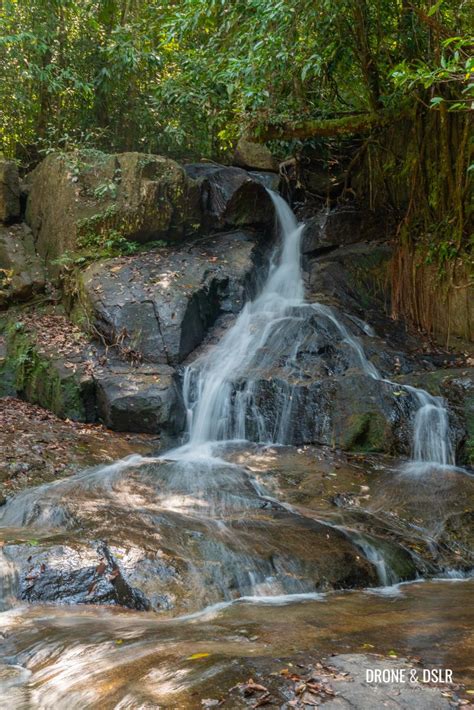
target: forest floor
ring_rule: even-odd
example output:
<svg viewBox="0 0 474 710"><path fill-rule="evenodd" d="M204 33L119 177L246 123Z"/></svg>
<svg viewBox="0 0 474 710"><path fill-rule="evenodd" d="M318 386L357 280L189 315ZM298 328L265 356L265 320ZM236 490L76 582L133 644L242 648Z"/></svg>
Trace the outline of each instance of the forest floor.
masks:
<svg viewBox="0 0 474 710"><path fill-rule="evenodd" d="M155 436L143 434L129 434L114 432L101 425L83 423L60 419L47 410L12 397L0 399L0 501L19 490L70 475L83 468L109 463L129 455L136 454L147 455L157 450L160 440Z"/></svg>

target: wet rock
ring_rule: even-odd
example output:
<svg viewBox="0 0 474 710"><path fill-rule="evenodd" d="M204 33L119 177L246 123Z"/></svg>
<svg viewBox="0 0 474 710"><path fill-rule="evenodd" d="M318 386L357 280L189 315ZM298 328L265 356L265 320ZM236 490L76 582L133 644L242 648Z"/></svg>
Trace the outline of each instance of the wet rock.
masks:
<svg viewBox="0 0 474 710"><path fill-rule="evenodd" d="M465 435L462 442L460 454L460 458L461 462L474 467L474 367L468 370L464 370L461 376L447 377L441 384L442 394L446 397L458 414L465 428Z"/></svg>
<svg viewBox="0 0 474 710"><path fill-rule="evenodd" d="M82 474L43 489L21 493L0 511L1 524L53 527L65 531L79 530L91 539L107 539L112 554L119 557L122 573L130 583L161 608L172 605L179 611L192 611L225 599L230 600L242 595L308 592L337 588L361 587L378 583L376 569L364 557L360 549L340 530L275 506L264 505L268 500L258 494L244 470L224 464L213 466L197 463L187 470L174 461L150 463L139 458ZM41 542L42 556L37 563L56 568L57 549L53 539L50 544ZM92 564L83 556L92 543L81 549L81 570L85 568L90 576Z"/></svg>
<svg viewBox="0 0 474 710"><path fill-rule="evenodd" d="M159 156L137 153L110 155L95 150L66 154L50 154L28 177L28 197L26 218L32 230L38 252L45 260L49 273L57 274L59 267L57 260L67 254L81 249L86 250L99 241L103 243L119 232L122 238L142 242L152 240L181 238L188 218L187 208L188 183L183 169L172 160Z"/></svg>
<svg viewBox="0 0 474 710"><path fill-rule="evenodd" d="M359 208L355 205L346 205L320 210L316 215L305 220L305 226L302 237L302 254L317 254L341 246L346 246L357 243L375 240L381 241L386 235L387 227L385 223L378 215Z"/></svg>
<svg viewBox="0 0 474 710"><path fill-rule="evenodd" d="M363 242L335 248L304 258L308 299L337 307L349 317L362 320L368 323L370 327L365 326L367 335L378 333L388 345L387 356L379 348L380 369L395 373L408 372L414 367L409 358L411 352L417 358L420 347L420 338L407 330L404 321L394 321L391 317L390 268L392 250L390 244L377 242ZM371 340L367 339L364 344L370 349Z"/></svg>
<svg viewBox="0 0 474 710"><path fill-rule="evenodd" d="M0 160L0 222L7 223L14 221L20 216L20 188L18 170L16 163L14 161Z"/></svg>
<svg viewBox="0 0 474 710"><path fill-rule="evenodd" d="M280 175L276 173L270 172L266 172L256 171L250 170L249 175L254 179L261 183L266 188L278 192L280 183Z"/></svg>
<svg viewBox="0 0 474 710"><path fill-rule="evenodd" d="M217 229L252 226L268 229L272 226L274 218L274 211L272 202L264 186L260 180L254 179L247 171L234 167L224 167L202 163L184 165L188 177L197 182L200 192L200 200L204 226L208 228Z"/></svg>
<svg viewBox="0 0 474 710"><path fill-rule="evenodd" d="M428 686L420 682L410 683L410 670L414 672L416 678L420 678L423 670L404 659L391 659L374 655L356 654L343 654L330 657L330 665L341 674L333 681L333 688L338 697L328 699L323 706L329 710L364 710L368 708L396 707L405 710L448 710L454 706L449 697L444 697L440 688ZM366 680L366 669L389 675L389 681L369 683ZM405 672L405 680L400 679L400 671Z"/></svg>
<svg viewBox="0 0 474 710"><path fill-rule="evenodd" d="M174 369L165 365L155 366L144 364L137 368L132 368L124 364L117 363L111 365L105 370L101 369L95 375L97 390L97 405L99 417L108 427L116 431L158 433L164 430L170 433L178 433L183 430L185 423L185 412L179 387L175 379Z"/></svg>
<svg viewBox="0 0 474 710"><path fill-rule="evenodd" d="M455 439L458 443L456 455L456 459L460 464L474 466L474 368L467 367L465 368L441 368L431 371L417 371L396 377L396 381L424 389L434 396L443 397L449 405L450 417L450 425Z"/></svg>
<svg viewBox="0 0 474 710"><path fill-rule="evenodd" d="M259 427L268 432L282 433L277 440L287 444L298 445L309 443L327 444L346 450L372 452L409 453L411 432L410 421L417 406L408 395L397 397L393 396L394 387L376 380L367 375L346 373L335 377L312 378L305 383L289 377L282 378L281 372L272 378L257 380L253 387L253 402L262 414L261 421L254 421L249 410L246 423L248 436L252 440L260 440Z"/></svg>
<svg viewBox="0 0 474 710"><path fill-rule="evenodd" d="M90 265L80 276L79 290L81 297L75 308L75 317L86 323L91 322L109 344L119 343L148 362L175 364L180 362L201 343L210 327L222 313L238 313L251 291L254 278L254 262L257 257L255 236L250 232L236 231L203 240L179 251L161 250L132 257L112 259Z"/></svg>
<svg viewBox="0 0 474 710"><path fill-rule="evenodd" d="M257 170L274 171L278 169L278 163L268 148L262 144L249 141L241 138L238 142L234 152L233 161L234 165L245 168L253 169Z"/></svg>
<svg viewBox="0 0 474 710"><path fill-rule="evenodd" d="M45 276L43 264L36 253L31 231L24 223L8 226L0 226L0 308L5 307L10 302L27 300L44 289L45 283Z"/></svg>
<svg viewBox="0 0 474 710"><path fill-rule="evenodd" d="M22 568L19 577L19 598L29 602L50 602L72 604L79 603L117 605L141 611L150 609L150 603L142 592L129 584L108 547L104 544L99 544L96 549L90 548L77 548L64 545L51 548L46 552L39 547L38 550L28 546L11 548L7 546L5 551L7 555L14 550L16 563Z"/></svg>
<svg viewBox="0 0 474 710"><path fill-rule="evenodd" d="M408 453L410 446L413 415L419 405L413 396L398 385L384 381L383 377L390 373L389 362L397 356L377 337L366 337L363 323L348 318L339 311L316 304L295 307L286 313L284 330L279 324L268 335L264 346L259 349L247 372L235 372L229 397L230 405L224 424L227 438L246 438L253 441L272 441L297 445L317 442L353 450L397 452ZM381 365L381 377L362 355L362 342L370 359ZM192 402L199 377L198 366L190 378Z"/></svg>

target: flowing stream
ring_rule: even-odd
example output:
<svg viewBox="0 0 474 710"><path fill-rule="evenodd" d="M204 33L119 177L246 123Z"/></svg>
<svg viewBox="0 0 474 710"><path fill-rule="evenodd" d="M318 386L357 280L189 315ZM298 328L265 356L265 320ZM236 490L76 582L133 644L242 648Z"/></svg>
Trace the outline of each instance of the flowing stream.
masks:
<svg viewBox="0 0 474 710"><path fill-rule="evenodd" d="M445 524L463 515L468 498L474 496L470 478L456 473L447 412L441 399L408 385L403 388L414 404L412 465L417 474L445 467L440 476L411 476L369 457L361 465L328 448L285 446L294 406L293 385L280 382L278 417L269 416L258 400L258 385L281 355L278 367L300 375L299 355L305 346L305 324L312 313L345 346L353 368L395 392L402 387L383 378L358 340L327 305L305 302L300 259L301 226L282 197L271 193L282 237L272 257L266 282L254 300L248 302L221 340L185 369L183 392L189 418L186 443L155 458L135 456L18 494L0 509L0 592L4 665L0 664L0 685L7 706L15 709L201 707L200 698L211 698L254 673L253 656L273 671L272 658L313 650L359 650L364 644L383 654L394 648L424 655L429 663L453 665L464 675L472 647L465 631L471 619L469 567L472 563L466 544L445 536ZM150 612L101 607L100 584L110 594L104 577L97 578L97 542L150 601ZM428 631L413 639L413 620ZM422 581L441 574L450 581ZM453 597L463 614L453 615ZM356 504L338 507L339 498Z"/></svg>

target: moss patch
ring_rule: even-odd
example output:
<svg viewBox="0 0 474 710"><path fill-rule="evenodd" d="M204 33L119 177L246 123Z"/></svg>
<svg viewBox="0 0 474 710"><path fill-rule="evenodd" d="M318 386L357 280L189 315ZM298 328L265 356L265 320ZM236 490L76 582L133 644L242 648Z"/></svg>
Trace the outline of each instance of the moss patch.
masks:
<svg viewBox="0 0 474 710"><path fill-rule="evenodd" d="M386 450L387 438L391 436L388 425L384 418L377 412L366 412L359 414L352 414L347 419L346 428L341 441L342 448L346 450L369 452L382 452Z"/></svg>
<svg viewBox="0 0 474 710"><path fill-rule="evenodd" d="M74 372L68 373L62 362L42 352L37 348L33 334L25 330L21 323L14 323L7 328L7 353L3 367L9 376L15 390L29 402L43 406L62 418L85 421L86 417L86 410L84 400L84 388L78 375Z"/></svg>

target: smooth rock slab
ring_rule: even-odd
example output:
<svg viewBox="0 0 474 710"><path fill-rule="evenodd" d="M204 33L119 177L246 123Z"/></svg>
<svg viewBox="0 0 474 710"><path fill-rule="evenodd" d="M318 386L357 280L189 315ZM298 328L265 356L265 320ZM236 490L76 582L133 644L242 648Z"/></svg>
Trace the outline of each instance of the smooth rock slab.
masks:
<svg viewBox="0 0 474 710"><path fill-rule="evenodd" d="M400 683L394 682L387 684L372 684L365 681L366 669L388 670L394 672L404 669L408 678L411 668L421 675L422 669L411 664L403 659L390 659L360 654L345 654L331 657L330 664L342 673L348 673L349 677L345 679L333 680L333 687L338 696L324 703L324 708L328 710L365 710L383 708L390 710L446 710L457 706L448 699L442 696L440 688L431 687L421 684Z"/></svg>

